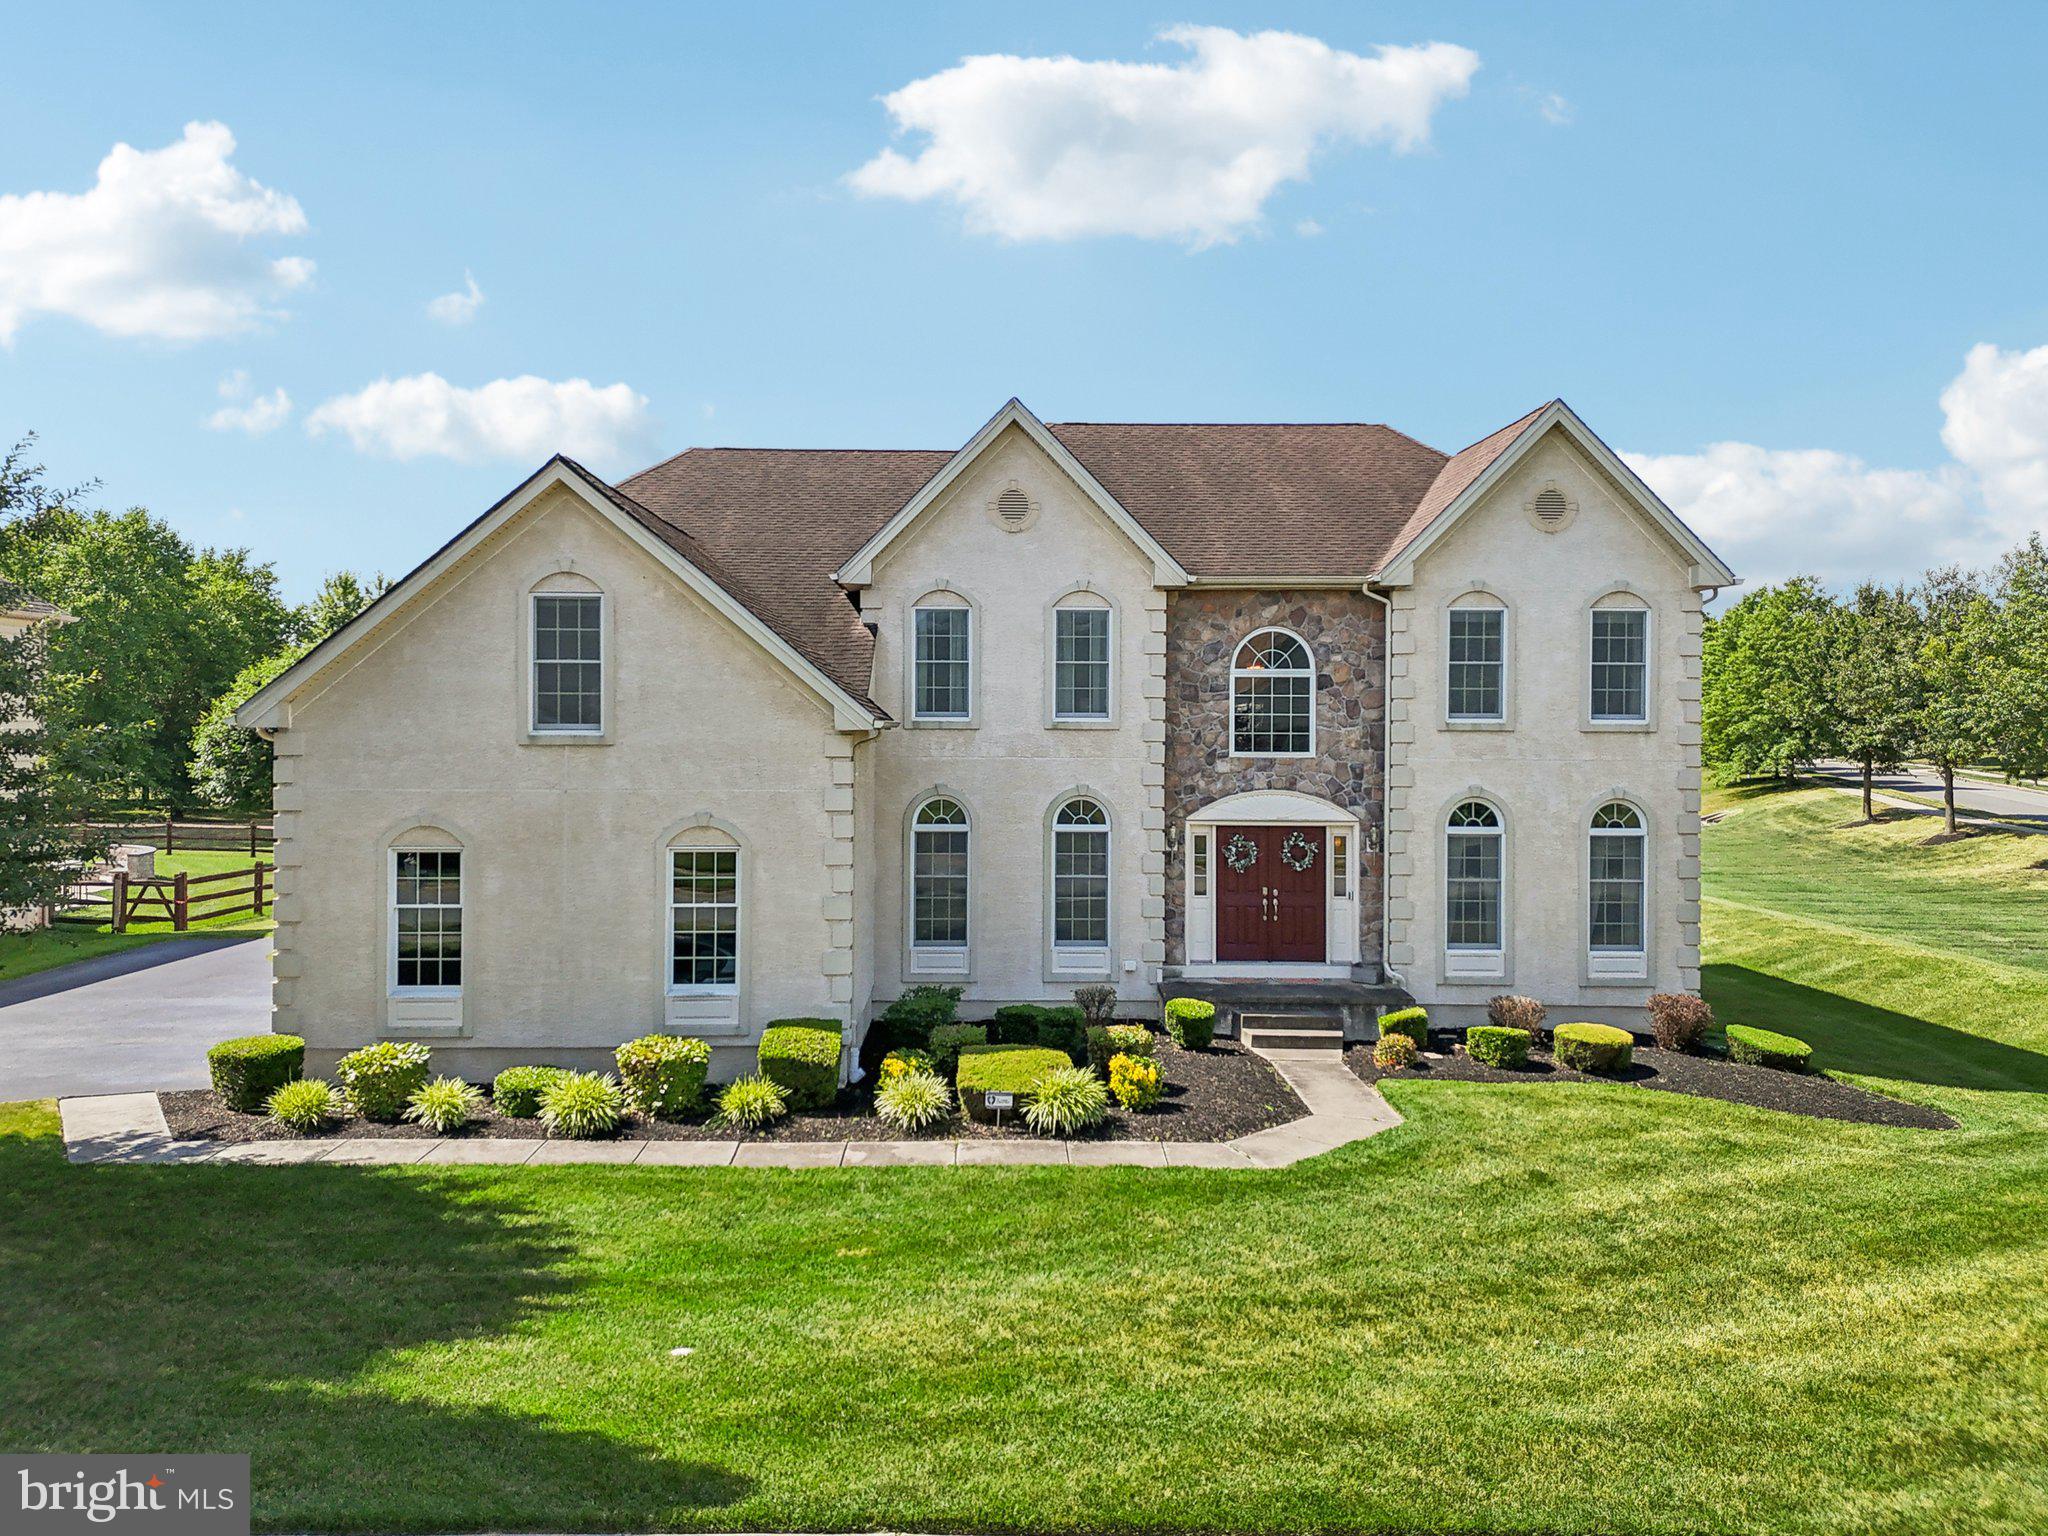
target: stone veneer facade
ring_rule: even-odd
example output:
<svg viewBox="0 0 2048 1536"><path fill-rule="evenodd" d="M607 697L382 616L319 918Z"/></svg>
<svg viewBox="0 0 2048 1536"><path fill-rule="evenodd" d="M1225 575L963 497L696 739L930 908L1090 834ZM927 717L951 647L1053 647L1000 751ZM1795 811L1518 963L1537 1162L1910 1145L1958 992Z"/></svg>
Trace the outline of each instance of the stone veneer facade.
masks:
<svg viewBox="0 0 2048 1536"><path fill-rule="evenodd" d="M1360 966L1376 969L1381 955L1383 814L1385 754L1385 618L1382 603L1355 589L1187 589L1171 592L1166 619L1166 728L1165 811L1169 832L1165 889L1165 952L1170 967L1185 964L1185 820L1222 796L1256 790L1292 790L1323 798L1360 817L1364 844L1356 856ZM1247 635L1266 626L1291 630L1310 647L1317 668L1315 757L1291 759L1231 759L1228 676L1236 648Z"/></svg>

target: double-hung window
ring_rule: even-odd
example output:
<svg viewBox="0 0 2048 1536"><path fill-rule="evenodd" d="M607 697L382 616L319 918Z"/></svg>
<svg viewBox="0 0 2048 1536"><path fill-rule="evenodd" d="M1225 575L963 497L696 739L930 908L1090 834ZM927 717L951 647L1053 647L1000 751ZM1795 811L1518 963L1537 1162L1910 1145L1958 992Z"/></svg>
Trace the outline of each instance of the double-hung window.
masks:
<svg viewBox="0 0 2048 1536"><path fill-rule="evenodd" d="M1111 613L1107 607L1063 607L1055 610L1054 655L1054 717L1060 721L1107 721L1111 713Z"/></svg>
<svg viewBox="0 0 2048 1536"><path fill-rule="evenodd" d="M1649 627L1651 618L1646 608L1595 608L1591 614L1590 714L1595 723L1643 723L1648 721Z"/></svg>
<svg viewBox="0 0 2048 1536"><path fill-rule="evenodd" d="M1054 949L1105 951L1109 943L1110 867L1109 822L1103 807L1092 799L1076 798L1063 803L1054 814L1051 897Z"/></svg>
<svg viewBox="0 0 2048 1536"><path fill-rule="evenodd" d="M918 969L965 970L969 936L969 888L971 828L965 808L950 798L938 795L919 806L912 818L910 857L911 867L911 949Z"/></svg>
<svg viewBox="0 0 2048 1536"><path fill-rule="evenodd" d="M1498 976L1502 970L1504 951L1504 833L1499 812L1483 801L1471 800L1459 804L1449 816L1445 836L1445 931L1446 973L1453 976Z"/></svg>
<svg viewBox="0 0 2048 1536"><path fill-rule="evenodd" d="M392 922L393 946L392 984L400 992L451 992L462 987L462 852L448 849L398 849L393 851Z"/></svg>
<svg viewBox="0 0 2048 1536"><path fill-rule="evenodd" d="M972 610L964 606L930 606L913 609L912 715L915 720L966 722L972 717Z"/></svg>
<svg viewBox="0 0 2048 1536"><path fill-rule="evenodd" d="M1447 714L1453 722L1499 722L1505 719L1505 610L1497 607L1460 607L1449 610L1447 640Z"/></svg>
<svg viewBox="0 0 2048 1536"><path fill-rule="evenodd" d="M531 730L536 734L601 734L603 730L603 653L602 596L590 593L533 593L531 646L533 670Z"/></svg>
<svg viewBox="0 0 2048 1536"><path fill-rule="evenodd" d="M1593 816L1589 836L1588 895L1589 966L1594 974L1642 975L1645 953L1645 826L1638 810L1618 800L1602 806Z"/></svg>
<svg viewBox="0 0 2048 1536"><path fill-rule="evenodd" d="M671 966L669 982L671 991L722 991L737 987L740 922L740 851L734 848L681 848L671 850Z"/></svg>

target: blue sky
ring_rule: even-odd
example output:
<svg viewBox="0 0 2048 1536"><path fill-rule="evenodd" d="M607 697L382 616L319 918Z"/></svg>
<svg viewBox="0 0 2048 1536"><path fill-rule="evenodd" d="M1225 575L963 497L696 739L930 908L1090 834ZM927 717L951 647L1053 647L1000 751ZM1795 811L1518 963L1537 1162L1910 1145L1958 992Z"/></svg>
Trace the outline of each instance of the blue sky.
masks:
<svg viewBox="0 0 2048 1536"><path fill-rule="evenodd" d="M103 478L109 504L146 503L199 542L247 544L301 597L336 566L404 571L523 476L564 433L609 473L700 443L954 447L1012 393L1049 419L1382 420L1449 450L1562 393L1753 581L1811 568L1836 581L1990 556L2042 522L2048 492L2048 191L2038 59L2048 55L2048 7L1271 4L1170 9L1054 4L999 6L425 6L358 9L72 7L14 31L0 145L0 435L35 429L55 479ZM80 203L117 143L144 153L114 193ZM466 318L427 311L469 273L483 299ZM893 147L898 167L849 177Z"/></svg>

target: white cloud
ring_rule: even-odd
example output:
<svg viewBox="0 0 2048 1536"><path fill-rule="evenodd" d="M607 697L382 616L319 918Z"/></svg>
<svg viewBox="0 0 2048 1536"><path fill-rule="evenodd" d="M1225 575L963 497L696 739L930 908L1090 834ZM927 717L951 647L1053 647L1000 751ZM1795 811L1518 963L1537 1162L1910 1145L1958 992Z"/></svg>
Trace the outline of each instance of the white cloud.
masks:
<svg viewBox="0 0 2048 1536"><path fill-rule="evenodd" d="M274 314L275 299L311 280L314 264L302 256L274 257L256 247L262 237L301 235L308 224L296 199L249 179L231 163L236 141L223 124L193 122L178 141L153 151L118 143L100 163L94 187L82 193L38 192L0 196L0 343L9 343L25 319L40 314L66 315L115 336L191 340L239 332Z"/></svg>
<svg viewBox="0 0 2048 1536"><path fill-rule="evenodd" d="M211 430L224 431L238 430L253 436L265 434L282 424L290 415L292 406L286 391L281 386L264 396L252 396L247 371L235 369L220 381L218 392L225 404L205 418L204 425Z"/></svg>
<svg viewBox="0 0 2048 1536"><path fill-rule="evenodd" d="M1953 460L1930 469L1873 467L1858 457L1826 449L1770 449L1739 442L1719 442L1696 454L1624 455L1632 467L1753 586L1805 572L1840 586L1868 577L1906 580L1939 563L1984 566L2048 521L2048 347L2012 353L1984 343L1969 351L1962 371L1942 392L1943 440Z"/></svg>
<svg viewBox="0 0 2048 1536"><path fill-rule="evenodd" d="M428 315L438 322L452 326L465 324L472 320L485 301L485 296L469 271L465 270L464 277L466 291L460 290L441 295L429 301L426 307Z"/></svg>
<svg viewBox="0 0 2048 1536"><path fill-rule="evenodd" d="M1447 43L1381 47L1368 57L1336 49L1310 36L1274 31L1245 35L1220 27L1180 26L1159 34L1191 55L1172 64L990 55L974 56L881 98L898 131L928 136L912 155L886 148L847 178L860 194L920 201L944 196L963 206L969 229L1014 240L1056 240L1115 234L1184 240L1198 246L1231 241L1258 225L1266 200L1284 183L1306 180L1315 151L1334 143L1384 144L1403 152L1426 144L1436 109L1464 94L1481 60L1469 49Z"/></svg>
<svg viewBox="0 0 2048 1536"><path fill-rule="evenodd" d="M328 399L308 415L306 426L314 436L337 430L359 451L405 460L435 455L468 462L497 458L538 461L556 452L594 461L613 461L644 446L651 429L646 398L622 382L600 387L584 379L552 381L531 375L496 380L475 388L457 387L432 372L395 379L383 378L354 393Z"/></svg>
<svg viewBox="0 0 2048 1536"><path fill-rule="evenodd" d="M1538 98L1537 108L1544 121L1554 126L1567 126L1575 120L1575 109L1570 101L1560 94L1552 92L1543 94Z"/></svg>
<svg viewBox="0 0 2048 1536"><path fill-rule="evenodd" d="M1296 222L1295 232L1299 238L1313 238L1318 237L1325 233L1324 226L1318 221L1312 218L1304 218Z"/></svg>

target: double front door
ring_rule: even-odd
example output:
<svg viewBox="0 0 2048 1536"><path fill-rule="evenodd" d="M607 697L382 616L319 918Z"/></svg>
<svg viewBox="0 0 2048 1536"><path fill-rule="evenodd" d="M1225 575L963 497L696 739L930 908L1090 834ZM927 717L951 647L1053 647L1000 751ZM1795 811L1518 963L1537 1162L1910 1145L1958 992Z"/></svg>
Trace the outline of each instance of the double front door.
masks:
<svg viewBox="0 0 2048 1536"><path fill-rule="evenodd" d="M1324 962L1326 958L1326 839L1323 827L1223 826L1216 833L1217 892L1216 915L1216 957L1219 962Z"/></svg>

